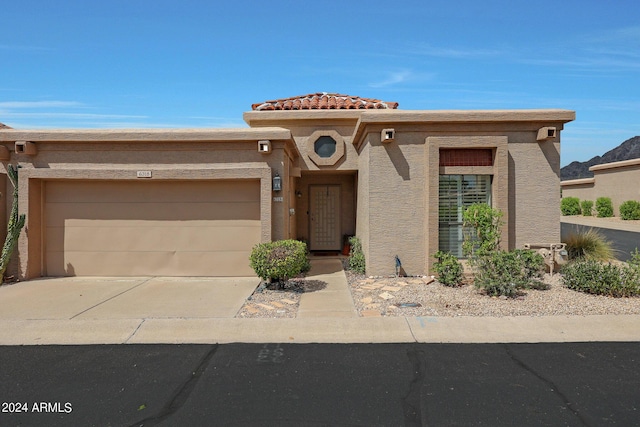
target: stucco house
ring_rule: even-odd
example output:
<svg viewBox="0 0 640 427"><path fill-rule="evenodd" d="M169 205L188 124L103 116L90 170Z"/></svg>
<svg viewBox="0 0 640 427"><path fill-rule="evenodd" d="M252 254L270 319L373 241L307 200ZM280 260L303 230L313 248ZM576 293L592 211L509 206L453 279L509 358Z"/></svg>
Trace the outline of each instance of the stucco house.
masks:
<svg viewBox="0 0 640 427"><path fill-rule="evenodd" d="M11 185L6 175L6 164L19 165L19 207L28 220L20 239L14 268L19 277L82 275L132 276L147 275L186 276L253 276L247 262L252 247L259 242L290 238L306 240L312 253L340 251L344 235L357 235L362 241L369 275L393 274L397 255L407 274L426 274L431 267L433 253L442 248L460 254L461 236L461 207L476 202L486 201L504 212L503 244L505 248L522 247L525 243L560 242L559 184L560 136L564 124L575 119L575 111L551 109L539 110L446 111L400 110L397 103L337 94L319 93L254 104L243 116L249 127L229 129L173 129L25 130L4 128L0 130L0 157L4 163L0 183L6 205L0 212L0 224L5 224L11 204Z"/></svg>

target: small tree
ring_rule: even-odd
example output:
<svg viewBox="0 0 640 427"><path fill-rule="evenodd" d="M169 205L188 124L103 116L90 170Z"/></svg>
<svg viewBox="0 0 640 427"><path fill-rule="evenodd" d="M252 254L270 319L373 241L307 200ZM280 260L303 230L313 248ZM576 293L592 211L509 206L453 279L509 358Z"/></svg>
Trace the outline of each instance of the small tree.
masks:
<svg viewBox="0 0 640 427"><path fill-rule="evenodd" d="M498 250L501 237L501 227L504 224L502 220L503 214L500 210L492 208L487 203L471 204L463 213L463 219L464 239L462 247L463 251L463 255L470 257L477 255L481 256L492 251Z"/></svg>
<svg viewBox="0 0 640 427"><path fill-rule="evenodd" d="M613 207L611 199L607 197L599 197L596 201L596 207L597 217L605 218L613 216Z"/></svg>

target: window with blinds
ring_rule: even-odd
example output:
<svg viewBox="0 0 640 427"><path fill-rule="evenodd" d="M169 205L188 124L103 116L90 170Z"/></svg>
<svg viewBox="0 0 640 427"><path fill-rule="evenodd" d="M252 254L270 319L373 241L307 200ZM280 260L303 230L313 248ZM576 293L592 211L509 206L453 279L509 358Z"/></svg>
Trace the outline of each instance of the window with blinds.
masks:
<svg viewBox="0 0 640 427"><path fill-rule="evenodd" d="M491 205L491 175L440 175L439 180L439 249L446 252L450 252L457 257L462 258L463 226L462 228L462 213L465 208L475 203L486 203Z"/></svg>

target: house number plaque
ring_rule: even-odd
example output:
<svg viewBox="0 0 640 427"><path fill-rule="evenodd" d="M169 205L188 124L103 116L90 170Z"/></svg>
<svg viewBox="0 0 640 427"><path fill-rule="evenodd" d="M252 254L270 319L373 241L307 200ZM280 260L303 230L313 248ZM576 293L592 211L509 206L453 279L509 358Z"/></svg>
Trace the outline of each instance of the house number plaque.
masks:
<svg viewBox="0 0 640 427"><path fill-rule="evenodd" d="M151 178L152 176L152 171L148 170L143 170L141 171L137 171L137 178Z"/></svg>

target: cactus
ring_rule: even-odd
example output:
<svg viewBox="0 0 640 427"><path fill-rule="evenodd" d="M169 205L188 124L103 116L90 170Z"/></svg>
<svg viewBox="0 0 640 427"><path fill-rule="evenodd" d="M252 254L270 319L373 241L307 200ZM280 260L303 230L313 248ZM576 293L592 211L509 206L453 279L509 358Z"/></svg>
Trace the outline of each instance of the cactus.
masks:
<svg viewBox="0 0 640 427"><path fill-rule="evenodd" d="M0 255L0 278L4 278L4 274L6 270L13 252L18 241L21 230L24 226L26 218L25 214L19 215L18 212L18 174L17 169L10 165L7 165L7 174L14 188L13 193L13 203L8 225L6 239Z"/></svg>

